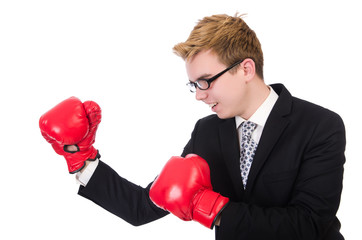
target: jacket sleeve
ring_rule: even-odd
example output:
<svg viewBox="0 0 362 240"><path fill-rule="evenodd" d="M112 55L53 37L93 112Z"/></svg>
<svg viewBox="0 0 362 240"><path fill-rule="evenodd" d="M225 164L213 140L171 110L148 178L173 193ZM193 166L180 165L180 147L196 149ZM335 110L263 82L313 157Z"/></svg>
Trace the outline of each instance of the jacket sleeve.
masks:
<svg viewBox="0 0 362 240"><path fill-rule="evenodd" d="M314 131L313 136L304 152L305 153L291 195L290 200L287 205L282 207L264 206L260 206L238 202L232 202L226 207L222 213L221 224L217 232L217 239L264 239L267 235L269 239L303 239L307 240L318 239L343 239L339 232L340 224L336 216L339 205L342 188L345 143L345 132L343 123L338 115L331 115L330 118L326 119L318 124Z"/></svg>
<svg viewBox="0 0 362 240"><path fill-rule="evenodd" d="M135 226L142 225L158 219L168 214L169 213L155 206L149 198L149 190L152 183L151 183L145 188L134 184L121 177L111 168L103 162L100 161L92 177L86 187L80 186L78 194L92 201L103 208Z"/></svg>

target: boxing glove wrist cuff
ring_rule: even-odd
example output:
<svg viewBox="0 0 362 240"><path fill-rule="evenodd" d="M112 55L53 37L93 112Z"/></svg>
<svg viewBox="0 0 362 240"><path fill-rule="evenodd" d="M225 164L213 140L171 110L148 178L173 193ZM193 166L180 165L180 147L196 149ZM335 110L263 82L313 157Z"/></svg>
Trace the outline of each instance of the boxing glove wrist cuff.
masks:
<svg viewBox="0 0 362 240"><path fill-rule="evenodd" d="M73 174L78 172L82 170L86 164L84 163L87 161L95 161L95 160L100 158L101 156L99 153L99 151L92 147L90 151L85 153L77 152L69 154L64 156L67 161L68 166L68 170L70 174Z"/></svg>
<svg viewBox="0 0 362 240"><path fill-rule="evenodd" d="M99 154L99 150L95 149L94 149L96 152L95 156L94 153L91 157L91 158L86 159L86 161L95 161L95 160L100 158L102 156Z"/></svg>
<svg viewBox="0 0 362 240"><path fill-rule="evenodd" d="M229 199L211 190L205 190L201 192L200 192L195 204L193 212L193 220L194 220L211 229L213 228L216 220L219 215L226 206L229 201Z"/></svg>

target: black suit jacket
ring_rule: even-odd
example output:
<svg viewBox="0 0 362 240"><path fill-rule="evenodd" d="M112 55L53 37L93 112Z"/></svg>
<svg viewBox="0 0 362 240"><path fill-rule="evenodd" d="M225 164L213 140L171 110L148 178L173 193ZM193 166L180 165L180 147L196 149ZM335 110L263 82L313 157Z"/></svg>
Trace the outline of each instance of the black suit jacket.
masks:
<svg viewBox="0 0 362 240"><path fill-rule="evenodd" d="M215 114L199 120L196 125L191 137L182 154L195 153L204 158L209 164L213 190L231 199L229 205L223 210L221 224L216 230L216 239L230 240L235 239L304 239L308 240L317 239L333 240L345 238L339 233L340 225L336 215L339 205L342 188L345 142L345 132L343 122L337 114L321 107L293 97L282 84L272 85L279 97L266 122L253 162L249 175L246 190L244 190L240 173L239 160L240 152L236 127L234 118L228 119L219 119ZM87 187L80 187L79 194L89 199L134 225L141 225L164 216L168 213L158 208L150 201L148 194L151 184L146 188L142 188L124 179L101 161Z"/></svg>

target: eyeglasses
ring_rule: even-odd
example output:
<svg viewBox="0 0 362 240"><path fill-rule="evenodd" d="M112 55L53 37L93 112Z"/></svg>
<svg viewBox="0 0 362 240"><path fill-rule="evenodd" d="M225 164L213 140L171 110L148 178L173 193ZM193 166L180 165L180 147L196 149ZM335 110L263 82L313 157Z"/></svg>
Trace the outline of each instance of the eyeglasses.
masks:
<svg viewBox="0 0 362 240"><path fill-rule="evenodd" d="M190 82L186 84L189 88L189 90L193 93L195 93L197 88L198 88L201 90L206 90L210 87L211 83L212 82L214 81L225 73L233 68L244 61L244 59L242 59L233 64L224 70L212 77L208 79L199 79L194 82Z"/></svg>

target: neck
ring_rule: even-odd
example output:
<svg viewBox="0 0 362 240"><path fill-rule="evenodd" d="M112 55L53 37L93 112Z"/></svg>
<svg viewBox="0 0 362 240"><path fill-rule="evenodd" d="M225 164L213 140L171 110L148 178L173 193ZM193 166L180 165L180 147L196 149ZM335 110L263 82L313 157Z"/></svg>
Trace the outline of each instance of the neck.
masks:
<svg viewBox="0 0 362 240"><path fill-rule="evenodd" d="M247 120L253 115L266 99L269 96L270 92L269 86L266 85L262 79L260 79L256 78L251 81L247 84L248 89L247 90L247 100L248 104L245 109L244 113L240 115L243 118Z"/></svg>

